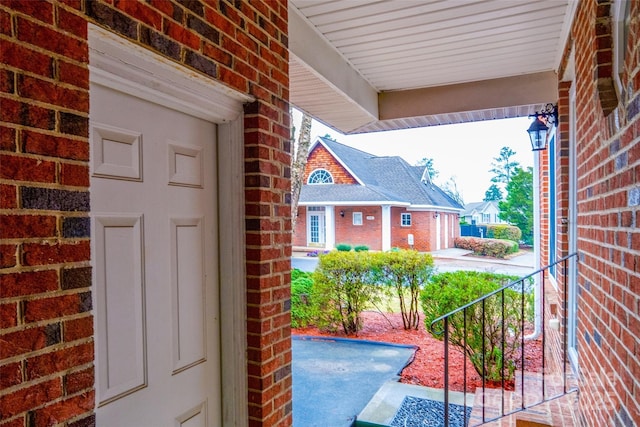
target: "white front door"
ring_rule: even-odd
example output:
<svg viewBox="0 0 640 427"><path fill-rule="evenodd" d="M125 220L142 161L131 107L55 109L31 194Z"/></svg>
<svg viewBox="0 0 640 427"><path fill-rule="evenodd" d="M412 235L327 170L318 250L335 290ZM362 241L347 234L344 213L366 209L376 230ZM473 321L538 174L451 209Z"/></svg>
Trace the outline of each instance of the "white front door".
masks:
<svg viewBox="0 0 640 427"><path fill-rule="evenodd" d="M107 427L216 426L221 424L220 356L217 247L216 138L215 124L92 83L91 90L91 158L92 256L95 279L94 305L96 318L96 408L97 425Z"/></svg>
<svg viewBox="0 0 640 427"><path fill-rule="evenodd" d="M325 218L324 207L322 211L310 211L308 215L308 242L309 246L325 246Z"/></svg>

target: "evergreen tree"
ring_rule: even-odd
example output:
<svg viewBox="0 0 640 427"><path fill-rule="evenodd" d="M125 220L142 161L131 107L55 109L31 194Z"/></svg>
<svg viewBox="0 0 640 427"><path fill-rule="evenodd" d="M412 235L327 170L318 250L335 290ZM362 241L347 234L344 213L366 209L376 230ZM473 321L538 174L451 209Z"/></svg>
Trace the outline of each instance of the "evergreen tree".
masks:
<svg viewBox="0 0 640 427"><path fill-rule="evenodd" d="M492 168L488 171L494 174L494 177L490 180L494 183L501 183L508 186L511 179L516 172L516 169L521 168L518 162L512 160L512 157L516 154L510 147L502 147L499 156L494 158L491 164Z"/></svg>
<svg viewBox="0 0 640 427"><path fill-rule="evenodd" d="M522 238L525 243L529 244L533 244L533 169L529 166L526 171L518 166L507 187L507 195L505 201L498 202L500 211L499 216L501 219L519 227L522 232Z"/></svg>
<svg viewBox="0 0 640 427"><path fill-rule="evenodd" d="M488 201L501 201L503 198L503 194L501 189L494 183L488 189L485 193L485 196L483 201L487 202Z"/></svg>

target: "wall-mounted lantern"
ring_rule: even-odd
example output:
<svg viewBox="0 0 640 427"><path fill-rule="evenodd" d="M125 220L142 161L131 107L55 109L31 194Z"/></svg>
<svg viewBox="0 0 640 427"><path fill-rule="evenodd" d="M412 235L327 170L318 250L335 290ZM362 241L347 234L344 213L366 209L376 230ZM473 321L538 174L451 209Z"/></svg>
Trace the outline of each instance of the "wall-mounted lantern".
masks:
<svg viewBox="0 0 640 427"><path fill-rule="evenodd" d="M532 147L532 151L537 151L546 149L548 136L548 132L558 123L558 115L556 106L552 104L547 104L541 111L529 116L529 118L534 118L534 120L527 130L529 135Z"/></svg>

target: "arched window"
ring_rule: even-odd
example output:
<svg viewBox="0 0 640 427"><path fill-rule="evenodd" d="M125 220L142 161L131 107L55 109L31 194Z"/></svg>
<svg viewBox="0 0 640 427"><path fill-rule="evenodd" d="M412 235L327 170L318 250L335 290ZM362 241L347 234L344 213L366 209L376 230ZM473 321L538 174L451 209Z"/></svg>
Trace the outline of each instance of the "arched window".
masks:
<svg viewBox="0 0 640 427"><path fill-rule="evenodd" d="M323 169L315 169L309 176L308 180L308 184L333 184L333 178L327 170Z"/></svg>

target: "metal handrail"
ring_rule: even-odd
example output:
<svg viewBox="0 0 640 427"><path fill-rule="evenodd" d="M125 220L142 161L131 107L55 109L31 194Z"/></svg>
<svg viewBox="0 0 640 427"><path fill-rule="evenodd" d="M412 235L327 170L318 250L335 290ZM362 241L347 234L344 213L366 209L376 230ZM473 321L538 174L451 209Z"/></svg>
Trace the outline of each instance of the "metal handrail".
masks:
<svg viewBox="0 0 640 427"><path fill-rule="evenodd" d="M444 426L449 427L450 421L449 402L449 320L453 315L463 312L463 343L466 347L467 339L467 311L476 304L481 304L483 340L482 358L483 370L486 369L485 362L485 306L487 299L502 293L501 310L501 318L505 319L505 302L504 291L520 284L521 290L521 329L520 338L521 388L520 392L521 403L518 409L509 412L505 412L505 360L502 361L501 372L501 408L499 416L490 419L486 418L485 409L486 371L482 377L483 400L482 405L482 423L498 420L503 417L526 409L549 400L555 399L572 391L567 388L567 355L568 351L567 334L567 285L570 279L569 275L568 262L571 258L577 257L577 253L573 253L558 260L523 277L513 281L446 314L437 318L430 323L430 330L435 335L444 334ZM528 280L558 264L563 264L564 281L563 292L563 321L562 348L563 392L558 396L547 397L545 390L545 348L546 344L544 322L545 324L544 314L545 300L544 295L545 275L542 274L541 294L542 318L541 338L542 342L542 400L529 406L525 405L524 380L524 358L525 340L524 334L525 324L524 317L525 299L524 283ZM467 406L466 394L467 386L467 352L463 350L464 357L463 374L463 392L464 406ZM501 350L503 358L505 353L505 327L502 321ZM463 426L467 424L466 409L463 413ZM441 322L443 323L443 329L435 330L435 325Z"/></svg>

